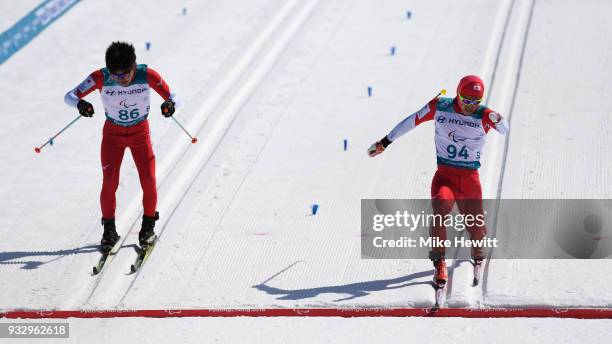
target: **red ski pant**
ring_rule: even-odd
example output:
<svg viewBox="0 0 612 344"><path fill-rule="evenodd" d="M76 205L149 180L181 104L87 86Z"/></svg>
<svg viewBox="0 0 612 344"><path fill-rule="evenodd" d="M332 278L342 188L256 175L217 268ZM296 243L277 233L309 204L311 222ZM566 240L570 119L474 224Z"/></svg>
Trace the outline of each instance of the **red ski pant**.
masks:
<svg viewBox="0 0 612 344"><path fill-rule="evenodd" d="M144 216L155 216L157 197L155 170L155 158L150 139L150 131L147 119L131 127L123 127L116 125L109 121L105 122L101 147L101 162L103 173L103 182L100 199L103 218L110 219L115 217L116 203L116 198L115 194L119 184L120 170L125 150L129 148L138 171L140 182L143 192Z"/></svg>
<svg viewBox="0 0 612 344"><path fill-rule="evenodd" d="M434 214L444 216L450 213L456 202L459 211L462 215L466 215L470 214L476 218L483 215L482 196L482 191L478 171L474 170L458 168L442 165L438 165L438 168L433 178L431 188L432 206ZM466 229L470 235L470 239L475 240L481 240L486 234L486 228L481 221L470 221L472 226L466 226ZM447 240L447 230L445 226L438 221L431 226L430 231L430 236L442 240ZM444 257L445 253L445 247L436 247L432 249L432 258ZM484 257L482 248L473 247L471 253L472 257Z"/></svg>

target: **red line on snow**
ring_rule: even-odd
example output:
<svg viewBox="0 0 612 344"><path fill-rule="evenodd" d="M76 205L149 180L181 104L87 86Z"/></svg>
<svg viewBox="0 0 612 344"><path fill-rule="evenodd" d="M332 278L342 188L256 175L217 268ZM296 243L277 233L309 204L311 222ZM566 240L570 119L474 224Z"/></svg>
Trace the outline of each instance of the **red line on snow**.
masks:
<svg viewBox="0 0 612 344"><path fill-rule="evenodd" d="M178 317L236 317L240 316L253 317L453 317L476 318L515 318L519 317L536 318L567 318L590 319L612 319L612 309L596 308L483 308L479 309L459 308L443 308L436 310L429 308L269 308L265 309L192 309L170 310L43 310L17 310L0 313L0 318L19 319L68 318L110 318L133 317L167 318Z"/></svg>

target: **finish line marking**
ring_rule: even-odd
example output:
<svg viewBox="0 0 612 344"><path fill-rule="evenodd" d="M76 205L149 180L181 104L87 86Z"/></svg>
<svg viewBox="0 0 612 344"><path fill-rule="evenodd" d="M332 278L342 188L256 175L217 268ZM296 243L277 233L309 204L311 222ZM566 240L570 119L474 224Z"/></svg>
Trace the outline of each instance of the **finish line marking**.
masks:
<svg viewBox="0 0 612 344"><path fill-rule="evenodd" d="M147 317L152 318L201 317L346 317L439 317L488 318L564 318L587 319L612 319L612 309L604 308L481 308L477 309L461 308L443 308L439 309L423 308L267 308L265 309L186 309L164 310L157 309L147 310L17 310L0 313L0 318L15 319L101 318Z"/></svg>

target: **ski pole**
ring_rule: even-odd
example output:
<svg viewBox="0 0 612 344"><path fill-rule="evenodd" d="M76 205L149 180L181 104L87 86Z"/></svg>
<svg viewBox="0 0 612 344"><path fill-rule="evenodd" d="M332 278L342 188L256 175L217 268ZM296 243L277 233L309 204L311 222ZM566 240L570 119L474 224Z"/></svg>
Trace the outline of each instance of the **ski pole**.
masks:
<svg viewBox="0 0 612 344"><path fill-rule="evenodd" d="M53 140L62 133L68 128L72 125L83 116L80 115L73 120L56 134L44 143L43 145L39 147L35 147L35 149L34 149L36 153L40 153L42 149L43 148L48 144L53 145Z"/></svg>
<svg viewBox="0 0 612 344"><path fill-rule="evenodd" d="M191 139L192 144L194 144L197 142L197 138L192 136L180 123L174 116L171 116L171 117L175 122Z"/></svg>
<svg viewBox="0 0 612 344"><path fill-rule="evenodd" d="M445 90L447 89L441 89L441 91L437 94L435 98L439 97L441 95L445 95L447 91Z"/></svg>

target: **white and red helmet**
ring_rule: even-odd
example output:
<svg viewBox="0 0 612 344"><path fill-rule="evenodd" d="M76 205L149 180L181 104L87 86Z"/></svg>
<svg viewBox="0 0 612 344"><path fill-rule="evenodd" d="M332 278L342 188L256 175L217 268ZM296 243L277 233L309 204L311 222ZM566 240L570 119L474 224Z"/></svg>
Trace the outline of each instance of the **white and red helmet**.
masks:
<svg viewBox="0 0 612 344"><path fill-rule="evenodd" d="M457 87L457 95L473 97L478 99L482 99L484 95L484 82L478 76L474 75L467 75L461 79Z"/></svg>

